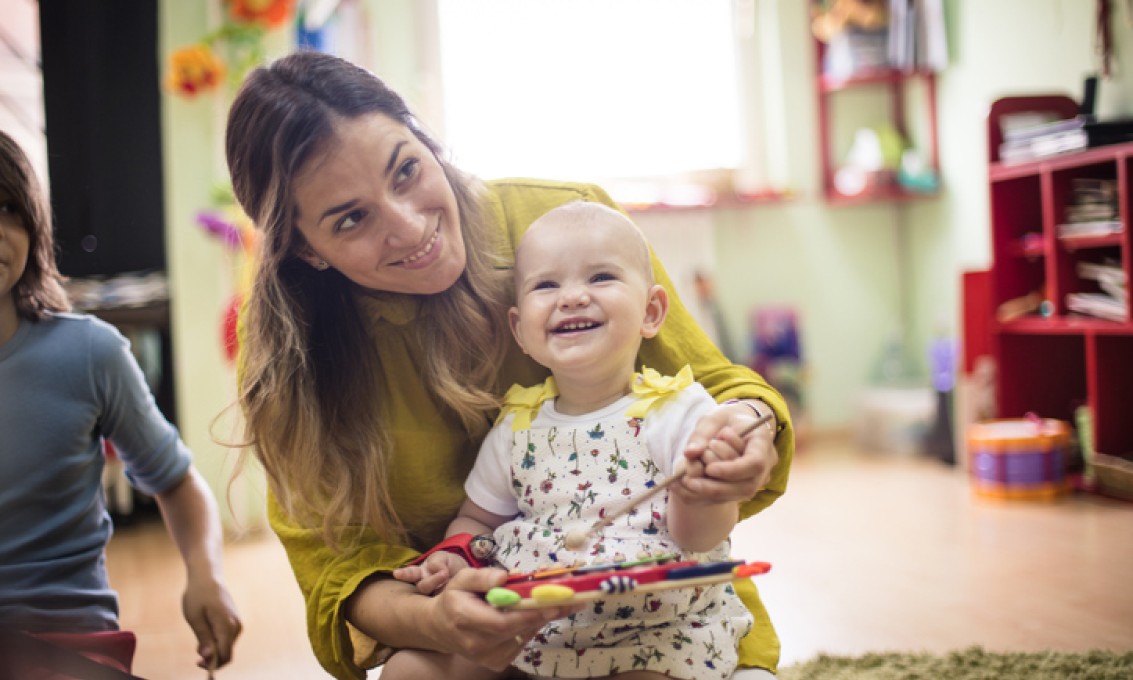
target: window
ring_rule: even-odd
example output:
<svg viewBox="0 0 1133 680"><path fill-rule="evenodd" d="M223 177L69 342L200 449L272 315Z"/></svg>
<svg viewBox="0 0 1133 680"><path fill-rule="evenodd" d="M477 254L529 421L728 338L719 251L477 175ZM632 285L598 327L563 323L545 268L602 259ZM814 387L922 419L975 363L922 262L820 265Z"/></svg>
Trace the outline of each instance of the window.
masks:
<svg viewBox="0 0 1133 680"><path fill-rule="evenodd" d="M443 136L458 165L482 177L527 176L592 181L667 176L695 171L742 168L752 157L740 79L740 44L733 16L752 15L736 10L752 0L436 0L443 104Z"/></svg>

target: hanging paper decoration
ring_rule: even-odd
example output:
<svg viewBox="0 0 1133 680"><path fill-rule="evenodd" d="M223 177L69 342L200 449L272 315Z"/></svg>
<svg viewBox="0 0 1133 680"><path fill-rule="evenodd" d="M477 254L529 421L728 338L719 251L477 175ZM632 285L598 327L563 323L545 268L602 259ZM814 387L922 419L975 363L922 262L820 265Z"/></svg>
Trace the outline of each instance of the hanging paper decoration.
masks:
<svg viewBox="0 0 1133 680"><path fill-rule="evenodd" d="M242 303L243 297L239 292L231 296L225 306L222 318L222 344L227 362L234 362L238 354L239 344L237 331L239 314Z"/></svg>
<svg viewBox="0 0 1133 680"><path fill-rule="evenodd" d="M223 23L192 45L177 49L172 53L166 82L173 93L189 98L217 89L226 72L233 86L240 83L249 70L263 62L265 57L263 39L266 31L284 26L293 18L296 0L225 0L226 11Z"/></svg>
<svg viewBox="0 0 1133 680"><path fill-rule="evenodd" d="M228 0L229 13L235 21L250 23L260 23L269 28L276 28L286 23L294 12L295 0Z"/></svg>
<svg viewBox="0 0 1133 680"><path fill-rule="evenodd" d="M250 220L233 202L229 203L220 196L217 201L227 203L223 208L199 212L196 217L197 224L208 234L224 243L230 256L231 265L235 273L235 291L229 298L222 311L220 332L222 347L227 361L234 362L238 352L237 324L241 303L251 286L252 272L252 262L259 237Z"/></svg>
<svg viewBox="0 0 1133 680"><path fill-rule="evenodd" d="M191 98L201 93L215 90L222 82L225 72L224 64L207 44L196 44L173 51L170 61L170 69L167 79L168 87L177 94Z"/></svg>

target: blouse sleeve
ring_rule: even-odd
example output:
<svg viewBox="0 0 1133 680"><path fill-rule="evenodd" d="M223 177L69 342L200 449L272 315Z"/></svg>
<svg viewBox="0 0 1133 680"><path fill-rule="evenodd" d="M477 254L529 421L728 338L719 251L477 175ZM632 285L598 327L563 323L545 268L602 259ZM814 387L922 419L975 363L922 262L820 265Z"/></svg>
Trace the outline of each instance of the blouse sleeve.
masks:
<svg viewBox="0 0 1133 680"><path fill-rule="evenodd" d="M278 502L274 495L269 493L268 506L269 523L284 547L305 601L308 635L314 655L328 673L337 678L365 678L365 669L382 662L391 650L354 629L347 622L343 605L364 581L377 574L386 574L417 556L419 552L411 548L384 543L368 529L355 536L340 535L341 545L348 547L339 552L327 545L319 528L305 527L294 521Z"/></svg>

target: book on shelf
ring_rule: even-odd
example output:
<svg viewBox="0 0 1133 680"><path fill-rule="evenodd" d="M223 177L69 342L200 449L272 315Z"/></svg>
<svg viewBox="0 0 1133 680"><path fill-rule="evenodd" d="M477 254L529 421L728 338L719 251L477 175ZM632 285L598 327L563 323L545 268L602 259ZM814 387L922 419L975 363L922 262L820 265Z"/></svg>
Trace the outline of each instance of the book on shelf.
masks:
<svg viewBox="0 0 1133 680"><path fill-rule="evenodd" d="M1074 131L1081 130L1086 122L1086 118L1082 116L1066 119L1050 119L1041 117L1036 113L1036 117L1031 119L1024 119L1019 123L1002 129L1003 143L1017 143Z"/></svg>
<svg viewBox="0 0 1133 680"><path fill-rule="evenodd" d="M1079 116L1072 118L1003 129L1004 140L999 147L999 161L1006 163L1016 163L1089 148L1133 140L1133 120L1127 119L1098 121L1089 116Z"/></svg>
<svg viewBox="0 0 1133 680"><path fill-rule="evenodd" d="M1075 203L1067 206L1065 212L1067 222L1084 222L1102 220L1107 220L1112 221L1117 219L1118 215L1118 211L1116 203Z"/></svg>
<svg viewBox="0 0 1133 680"><path fill-rule="evenodd" d="M1036 159L1089 148L1089 137L1081 127L1073 129L1055 132L1032 138L1002 143L999 148L999 158L1002 163L1013 163Z"/></svg>
<svg viewBox="0 0 1133 680"><path fill-rule="evenodd" d="M1120 303L1125 304L1128 298L1128 282L1120 265L1109 263L1078 262L1076 268L1077 273L1081 278L1097 282L1102 291L1112 297Z"/></svg>
<svg viewBox="0 0 1133 680"><path fill-rule="evenodd" d="M1117 183L1115 179L1110 179L1087 177L1079 177L1071 179L1072 192L1075 201L1101 203L1115 203L1117 196Z"/></svg>
<svg viewBox="0 0 1133 680"><path fill-rule="evenodd" d="M1124 229L1123 224L1120 220L1103 219L1086 221L1068 222L1057 225L1057 233L1059 238L1069 238L1091 236L1102 236L1122 233Z"/></svg>
<svg viewBox="0 0 1133 680"><path fill-rule="evenodd" d="M1117 322L1127 321L1126 304L1105 293L1071 293L1066 296L1066 302L1069 310L1082 314Z"/></svg>

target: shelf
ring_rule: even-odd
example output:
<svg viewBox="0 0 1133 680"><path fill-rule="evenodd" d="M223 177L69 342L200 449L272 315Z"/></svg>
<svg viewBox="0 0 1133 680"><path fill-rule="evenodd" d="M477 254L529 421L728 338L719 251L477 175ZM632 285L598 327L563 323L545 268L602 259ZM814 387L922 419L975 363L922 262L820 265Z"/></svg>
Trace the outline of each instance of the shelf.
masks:
<svg viewBox="0 0 1133 680"><path fill-rule="evenodd" d="M711 200L693 203L674 203L661 200L654 202L646 203L621 200L615 195L612 196L627 213L658 213L681 212L714 209L739 209L762 205L780 204L791 200L792 196L789 192L768 191L757 193L742 193L736 192L711 197Z"/></svg>
<svg viewBox="0 0 1133 680"><path fill-rule="evenodd" d="M1114 234L1107 234L1099 236L1084 236L1058 237L1058 241L1062 247L1069 251L1098 248L1121 246L1124 238L1124 233L1118 233Z"/></svg>
<svg viewBox="0 0 1133 680"><path fill-rule="evenodd" d="M885 187L871 192L853 196L845 196L834 190L827 190L824 195L825 201L832 206L847 206L869 204L918 201L932 199L938 196L939 192L928 193L911 191L898 187Z"/></svg>
<svg viewBox="0 0 1133 680"><path fill-rule="evenodd" d="M910 71L903 71L896 69L884 69L865 72L846 77L835 77L824 74L819 75L819 87L822 92L829 93L836 92L862 86L881 85L891 85L903 83L908 80L918 78L927 79L935 76L934 72L922 70Z"/></svg>
<svg viewBox="0 0 1133 680"><path fill-rule="evenodd" d="M993 332L1003 334L1073 335L1101 334L1106 335L1126 335L1133 336L1133 323L1120 323L1103 319L1085 316L1073 316L1069 315L1046 318L1036 315L1021 318L1006 323L993 326Z"/></svg>
<svg viewBox="0 0 1133 680"><path fill-rule="evenodd" d="M922 69L908 71L892 68L869 69L846 76L832 76L822 71L825 60L826 45L812 36L810 38L815 47L815 85L817 104L822 198L831 205L840 206L885 203L900 203L930 199L939 196L939 190L929 192L906 190L900 187L880 187L859 195L847 196L836 190L834 179L843 160L837 155L843 153L848 131L856 122L859 128L874 127L883 123L892 126L908 146L920 152L937 185L940 181L939 152L936 107L936 73ZM866 116L855 107L854 112L858 120L846 117L847 111L837 112L844 126L834 125L836 93L862 88L879 88L865 95L878 98L879 108L888 108L887 113ZM912 82L922 85L916 93L921 97L915 108L926 116L927 124L923 127L909 125L907 111L907 85ZM915 131L923 133L924 139L914 139L910 134Z"/></svg>
<svg viewBox="0 0 1133 680"><path fill-rule="evenodd" d="M996 161L989 164L989 180L995 182L1057 171L1082 167L1133 157L1133 141L1118 144L1101 146L1079 151L1050 156L1038 159L1009 164Z"/></svg>
<svg viewBox="0 0 1133 680"><path fill-rule="evenodd" d="M169 303L165 300L132 307L94 308L81 310L82 312L90 314L116 326L148 326L166 330L169 326Z"/></svg>

